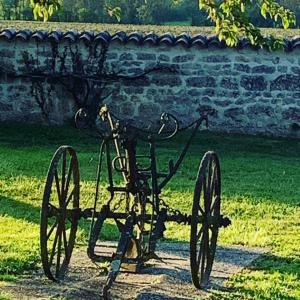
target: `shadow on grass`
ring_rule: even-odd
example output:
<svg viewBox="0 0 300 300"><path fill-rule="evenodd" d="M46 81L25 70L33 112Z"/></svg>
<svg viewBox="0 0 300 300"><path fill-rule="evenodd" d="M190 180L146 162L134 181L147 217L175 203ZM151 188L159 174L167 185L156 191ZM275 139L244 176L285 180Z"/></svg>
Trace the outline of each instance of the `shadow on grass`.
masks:
<svg viewBox="0 0 300 300"><path fill-rule="evenodd" d="M227 287L222 287L217 291L213 292L211 299L217 300L218 299L230 300L237 299L254 299L267 300L271 299L290 300L296 300L300 297L292 295L294 290L299 289L300 269L300 258L286 258L270 254L263 254L251 264L248 268L251 272L249 273L245 272L232 278L231 281ZM256 271L261 272L262 273L252 273ZM269 285L271 281L273 285Z"/></svg>
<svg viewBox="0 0 300 300"><path fill-rule="evenodd" d="M40 222L40 209L31 205L27 203L22 202L12 198L10 198L0 195L0 216L8 216L17 219L21 219L31 223L39 224Z"/></svg>
<svg viewBox="0 0 300 300"><path fill-rule="evenodd" d="M272 254L264 254L257 260L256 260L251 269L256 270L266 270L271 272L272 273L278 272L280 274L286 274L293 275L300 279L300 258L296 257L290 258L277 256Z"/></svg>
<svg viewBox="0 0 300 300"><path fill-rule="evenodd" d="M11 217L15 219L23 220L29 222L29 223L40 224L40 208L34 206L27 203L22 202L12 198L10 198L0 195L0 216L7 216ZM117 225L105 223L101 237L105 240L115 239L119 236L118 234ZM90 222L82 218L79 222L78 230L81 230L83 237L87 239L89 233L90 227L89 229Z"/></svg>

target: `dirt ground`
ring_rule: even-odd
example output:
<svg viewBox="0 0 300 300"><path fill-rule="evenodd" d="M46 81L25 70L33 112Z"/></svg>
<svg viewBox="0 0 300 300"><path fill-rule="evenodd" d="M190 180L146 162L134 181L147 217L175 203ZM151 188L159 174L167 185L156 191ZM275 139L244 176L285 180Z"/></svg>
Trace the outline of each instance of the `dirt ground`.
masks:
<svg viewBox="0 0 300 300"><path fill-rule="evenodd" d="M122 272L118 275L117 280L111 290L111 299L136 299L140 300L153 299L205 299L213 290L220 289L229 277L239 272L262 254L262 250L257 248L235 247L218 247L211 277L209 289L200 291L195 288L191 281L189 262L189 244L163 243L159 244L157 253L161 260L152 260L148 262L145 267L137 274ZM83 249L76 249L73 255L69 271L63 283L58 284L50 281L44 276L42 270L21 278L16 282L8 282L1 286L1 290L8 293L14 299L70 299L74 300L81 299L101 299L101 295L102 287L106 279L106 268L91 262ZM104 247L109 247L112 245L108 244Z"/></svg>

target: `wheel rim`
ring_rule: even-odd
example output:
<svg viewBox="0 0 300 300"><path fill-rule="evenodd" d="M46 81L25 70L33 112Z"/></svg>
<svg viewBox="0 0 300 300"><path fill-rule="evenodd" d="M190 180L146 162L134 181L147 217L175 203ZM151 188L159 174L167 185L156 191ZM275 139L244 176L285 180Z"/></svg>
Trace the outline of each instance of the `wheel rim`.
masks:
<svg viewBox="0 0 300 300"><path fill-rule="evenodd" d="M55 281L62 280L69 264L75 242L78 220L75 213L70 213L72 209L79 209L79 178L78 163L75 151L70 146L62 146L57 150L52 159L48 173L43 198L41 213L40 240L41 258L44 271L47 277Z"/></svg>
<svg viewBox="0 0 300 300"><path fill-rule="evenodd" d="M214 259L216 248L219 228L218 221L220 214L220 195L221 191L220 168L218 157L214 152L207 152L204 156L201 162L197 178L195 187L191 223L190 250L190 258L192 279L194 284L197 288L205 288L208 283Z"/></svg>

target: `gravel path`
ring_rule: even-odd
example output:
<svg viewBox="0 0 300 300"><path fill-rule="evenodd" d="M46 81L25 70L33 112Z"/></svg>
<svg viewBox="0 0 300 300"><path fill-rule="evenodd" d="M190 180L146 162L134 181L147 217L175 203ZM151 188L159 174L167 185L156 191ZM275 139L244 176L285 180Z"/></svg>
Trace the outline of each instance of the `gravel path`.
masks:
<svg viewBox="0 0 300 300"><path fill-rule="evenodd" d="M189 265L189 244L163 243L159 244L157 254L163 260L150 260L146 265L138 274L128 273L124 272L120 273L111 291L111 299L136 299L140 300L161 299L204 299L212 290L219 289L230 276L239 272L262 254L264 250L257 248L235 247L218 247L211 277L210 288L205 291L199 291L192 285L191 281ZM100 295L102 286L105 282L107 269L101 266L93 264L88 258L84 250L76 249L73 255L69 272L64 282L60 284L50 282L43 275L41 270L33 274L23 277L15 283L6 283L1 286L1 290L10 294L15 299L70 299L74 300L81 299L101 299ZM111 244L107 243L106 247L110 247Z"/></svg>

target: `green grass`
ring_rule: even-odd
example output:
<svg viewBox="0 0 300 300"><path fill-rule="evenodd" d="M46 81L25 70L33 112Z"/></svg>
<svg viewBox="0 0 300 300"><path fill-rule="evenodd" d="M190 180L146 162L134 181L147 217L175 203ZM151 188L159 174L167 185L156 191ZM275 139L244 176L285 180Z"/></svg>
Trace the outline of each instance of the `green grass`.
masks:
<svg viewBox="0 0 300 300"><path fill-rule="evenodd" d="M47 23L34 21L0 21L0 30L7 28L13 28L17 30L22 30L26 29L35 30L45 30L50 31L59 29L64 32L70 30L76 30L80 32L85 31L107 31L112 34L122 30L127 33L136 32L134 31L145 33L153 32L157 34L163 34L169 32L178 35L184 32L188 33L193 36L198 34L207 35L215 35L215 31L214 27L207 27L187 26L187 22L181 23L168 23L168 25L161 26L153 25L144 25L122 24L111 24L89 23L80 23L48 22ZM286 30L282 29L266 28L262 28L263 34L268 35L272 34L276 36L292 37L300 34L300 29L290 29Z"/></svg>
<svg viewBox="0 0 300 300"><path fill-rule="evenodd" d="M1 292L0 293L0 300L11 300L11 299L8 295Z"/></svg>
<svg viewBox="0 0 300 300"><path fill-rule="evenodd" d="M187 213L191 213L192 197L195 177L200 160L206 150L216 150L221 158L222 180L222 211L232 219L232 225L220 232L220 245L241 245L265 247L269 252L242 273L231 278L224 291L216 293L211 297L215 299L300 299L300 144L299 140L256 137L203 132L198 134L184 163L177 175L164 192L164 198L173 206ZM39 224L39 211L45 178L50 160L56 148L62 144L70 144L78 151L81 179L81 202L83 207L91 206L94 193L94 182L96 170L98 141L94 138L89 137L70 127L64 128L54 128L31 125L5 124L1 123L0 129L0 280L13 279L7 275L17 275L37 267L39 262L38 238ZM159 146L159 166L166 167L168 159L176 157L185 137L181 136ZM166 238L175 241L187 241L189 237L189 227L169 224ZM81 222L78 241L85 244L88 227L87 222ZM106 224L104 238L117 238L117 232L113 224ZM146 150L144 145L141 150Z"/></svg>
<svg viewBox="0 0 300 300"><path fill-rule="evenodd" d="M174 21L166 22L162 25L165 26L191 26L191 20L186 20L184 21Z"/></svg>

